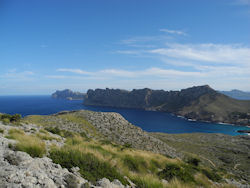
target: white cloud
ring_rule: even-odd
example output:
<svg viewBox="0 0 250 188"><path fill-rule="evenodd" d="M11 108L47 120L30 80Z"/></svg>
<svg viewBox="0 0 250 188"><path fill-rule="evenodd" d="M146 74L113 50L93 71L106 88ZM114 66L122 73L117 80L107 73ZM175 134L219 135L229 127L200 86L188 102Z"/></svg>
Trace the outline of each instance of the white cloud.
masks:
<svg viewBox="0 0 250 188"><path fill-rule="evenodd" d="M119 77L124 78L138 78L147 77L149 76L153 78L160 78L177 76L186 77L186 76L191 77L200 77L205 76L205 73L198 72L192 71L191 72L185 71L181 71L170 69L164 69L156 67L152 67L147 69L130 71L129 70L115 69L107 69L101 70L94 72L88 72L88 74L83 77L75 77L75 75L70 76L60 75L49 75L45 77L50 78L58 79L71 78L77 79L82 78L89 78L91 77L93 79L98 78L96 79L101 78L103 79ZM79 71L70 71L71 73L78 74L83 71L80 69L76 69Z"/></svg>
<svg viewBox="0 0 250 188"><path fill-rule="evenodd" d="M154 49L147 52L151 53L156 54L167 57L191 61L189 60L204 62L208 62L232 64L242 64L246 65L246 64L250 65L250 48L235 44L226 45L220 44L211 44L213 43L205 44L180 44L174 43L176 44L167 44L167 48L162 48Z"/></svg>
<svg viewBox="0 0 250 188"><path fill-rule="evenodd" d="M79 69L74 69L60 68L61 69L57 69L56 71L61 72L69 72L74 73L87 75L91 75L93 73L89 72Z"/></svg>
<svg viewBox="0 0 250 188"><path fill-rule="evenodd" d="M142 51L136 50L118 50L114 53L124 54L133 55L138 55L142 53Z"/></svg>
<svg viewBox="0 0 250 188"><path fill-rule="evenodd" d="M176 30L164 29L160 29L161 32L163 32L171 34L183 35L186 36L187 35L184 31Z"/></svg>

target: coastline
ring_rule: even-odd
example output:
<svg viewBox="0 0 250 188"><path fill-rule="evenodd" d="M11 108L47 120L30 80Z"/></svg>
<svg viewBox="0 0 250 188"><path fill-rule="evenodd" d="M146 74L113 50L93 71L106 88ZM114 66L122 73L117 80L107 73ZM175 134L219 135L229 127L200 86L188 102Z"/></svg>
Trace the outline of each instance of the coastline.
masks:
<svg viewBox="0 0 250 188"><path fill-rule="evenodd" d="M159 112L167 113L178 118L184 119L191 122L197 122L212 123L222 125L227 125L242 127L250 128L250 126L248 125L235 124L231 123L224 122L210 121L200 120L184 117L186 116L179 115L175 113L171 112L169 112L157 109L149 108L138 108L124 107L120 107L105 105L99 105L85 104L83 101L83 105L87 106L100 107L116 108L119 109L133 109L146 111Z"/></svg>

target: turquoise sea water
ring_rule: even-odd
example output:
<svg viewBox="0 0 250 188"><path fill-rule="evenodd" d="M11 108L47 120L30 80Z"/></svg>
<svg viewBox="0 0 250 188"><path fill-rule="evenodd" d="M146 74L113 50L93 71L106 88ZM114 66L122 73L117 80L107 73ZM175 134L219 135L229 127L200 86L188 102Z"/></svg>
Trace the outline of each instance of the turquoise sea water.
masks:
<svg viewBox="0 0 250 188"><path fill-rule="evenodd" d="M60 111L67 110L73 110L86 109L95 111L112 112L116 112L120 113L123 117L133 124L138 126L142 128L143 130L153 132L178 133L191 133L195 132L210 133L221 133L231 135L239 135L242 133L237 133L237 130L246 130L250 128L241 126L237 126L220 124L201 122L197 122L189 121L185 119L166 113L162 112L146 111L134 109L108 108L110 107L98 107L84 106L80 100L70 101L67 100L53 99L49 96L0 96L0 112L3 113L15 114L16 113L22 114L22 116L37 114L42 115L46 115L56 113Z"/></svg>

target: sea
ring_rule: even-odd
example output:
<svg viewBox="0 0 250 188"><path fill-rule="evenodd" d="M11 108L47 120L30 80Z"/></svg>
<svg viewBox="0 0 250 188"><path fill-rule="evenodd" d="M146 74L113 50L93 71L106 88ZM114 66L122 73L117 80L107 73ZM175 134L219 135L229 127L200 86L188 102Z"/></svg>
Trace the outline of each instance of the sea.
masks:
<svg viewBox="0 0 250 188"><path fill-rule="evenodd" d="M119 113L126 119L133 124L140 127L144 130L150 132L159 132L175 134L186 133L220 133L230 135L243 135L243 133L238 133L237 130L250 130L250 127L238 126L226 124L209 123L205 122L194 121L190 121L181 117L178 117L172 114L163 112L151 111L147 111L135 109L114 108L108 107L102 107L84 106L82 100L74 100L54 99L50 96L46 96L0 96L0 113L16 114L17 113L22 115L23 117L29 115L47 115L56 113L62 111L69 110L79 110L83 109L95 111L106 112L115 112Z"/></svg>

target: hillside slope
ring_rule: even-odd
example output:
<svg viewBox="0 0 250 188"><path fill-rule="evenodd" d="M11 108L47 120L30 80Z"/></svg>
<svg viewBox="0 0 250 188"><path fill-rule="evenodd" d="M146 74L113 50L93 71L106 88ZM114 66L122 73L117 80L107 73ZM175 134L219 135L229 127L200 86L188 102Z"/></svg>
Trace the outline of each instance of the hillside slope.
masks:
<svg viewBox="0 0 250 188"><path fill-rule="evenodd" d="M234 99L224 95L222 94L216 93L212 95L210 94L205 94L195 101L192 102L191 105L183 107L178 113L178 115L180 115L184 116L188 118L199 120L216 122L220 122L245 125L250 125L250 101L243 101Z"/></svg>
<svg viewBox="0 0 250 188"><path fill-rule="evenodd" d="M153 136L161 140L172 147L176 149L176 151L188 154L193 154L197 156L207 165L212 167L216 167L228 172L235 174L239 178L248 181L250 180L250 165L249 167L250 160L249 155L250 157L250 137L246 135L244 136L232 136L221 134L207 134L203 133L181 134L177 134L155 133L149 133Z"/></svg>
<svg viewBox="0 0 250 188"><path fill-rule="evenodd" d="M86 105L105 106L127 108L135 108L149 110L155 110L173 113L177 115L181 115L185 117L203 121L209 121L229 123L244 125L250 125L250 101L242 101L231 98L219 93L211 88L207 85L203 86L200 86L184 89L180 91L171 91L143 89L128 91L116 89L104 89L88 90L88 91L84 99L84 104Z"/></svg>
<svg viewBox="0 0 250 188"><path fill-rule="evenodd" d="M237 173L224 171L216 167L210 167L204 163L200 163L200 159L195 156L186 155L186 153L173 150L164 140L139 129L122 118L119 114L113 113L103 113L87 111L75 111L71 112L62 112L57 114L45 116L29 116L22 119L13 119L11 115L7 117L12 121L4 121L0 118L0 158L1 167L5 170L0 170L0 187L76 187L121 188L170 188L174 187L179 188L207 187L216 188L224 188L247 187L249 182L238 177ZM171 158L165 155L159 154L162 150L165 154L167 150L170 150L170 154L174 153L181 157ZM156 153L149 151L153 148L157 148L158 143L160 148L166 148L160 150ZM140 146L146 149L135 149ZM229 145L232 145L229 139ZM131 139L130 143L126 142ZM145 147L149 144L149 148Z"/></svg>

